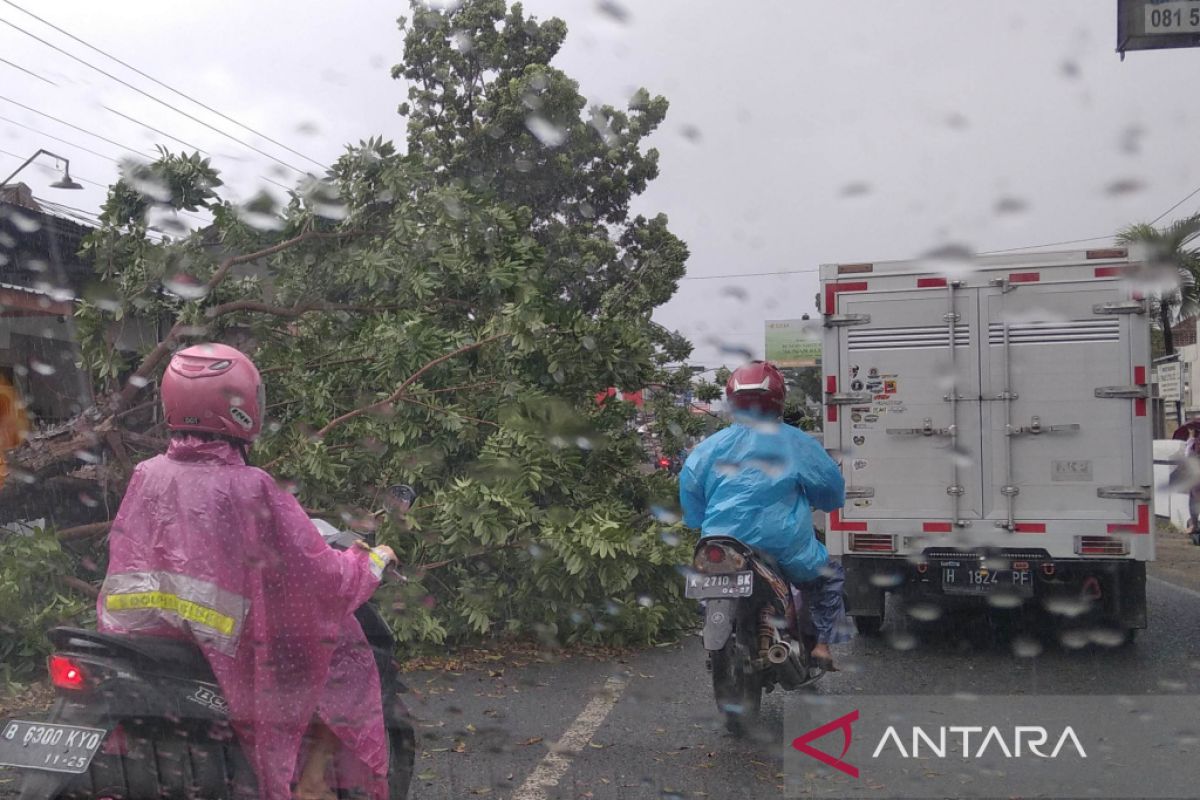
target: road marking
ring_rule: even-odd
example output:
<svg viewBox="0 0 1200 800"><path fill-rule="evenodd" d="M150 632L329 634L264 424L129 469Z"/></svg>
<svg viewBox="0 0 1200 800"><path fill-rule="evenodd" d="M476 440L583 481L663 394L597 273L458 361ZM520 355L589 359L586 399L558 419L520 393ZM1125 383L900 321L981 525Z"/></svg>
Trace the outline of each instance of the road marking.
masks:
<svg viewBox="0 0 1200 800"><path fill-rule="evenodd" d="M617 703L626 685L626 678L614 676L608 679L600 693L593 698L565 732L560 740L550 747L549 751L529 776L512 796L512 800L546 800L547 790L557 785L570 766L572 758L586 746Z"/></svg>
<svg viewBox="0 0 1200 800"><path fill-rule="evenodd" d="M1148 576L1149 580L1167 586L1196 598L1200 599L1200 591L1185 587L1155 576Z"/></svg>

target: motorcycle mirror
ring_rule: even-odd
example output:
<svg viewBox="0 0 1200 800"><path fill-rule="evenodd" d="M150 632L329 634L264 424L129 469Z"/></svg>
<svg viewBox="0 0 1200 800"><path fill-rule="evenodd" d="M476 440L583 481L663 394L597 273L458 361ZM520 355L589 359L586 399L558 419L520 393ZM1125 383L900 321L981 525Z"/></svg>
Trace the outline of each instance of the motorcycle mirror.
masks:
<svg viewBox="0 0 1200 800"><path fill-rule="evenodd" d="M392 485L387 488L386 493L386 501L389 509L397 513L402 514L407 512L417 497L417 493L411 486L405 485Z"/></svg>

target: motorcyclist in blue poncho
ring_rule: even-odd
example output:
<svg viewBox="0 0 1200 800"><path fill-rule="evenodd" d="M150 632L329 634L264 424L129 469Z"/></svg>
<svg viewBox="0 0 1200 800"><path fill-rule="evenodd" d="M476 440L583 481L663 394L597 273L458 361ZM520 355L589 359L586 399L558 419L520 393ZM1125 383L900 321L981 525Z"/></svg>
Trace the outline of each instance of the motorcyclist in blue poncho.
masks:
<svg viewBox="0 0 1200 800"><path fill-rule="evenodd" d="M841 564L829 560L825 546L816 538L812 522L812 508L833 512L845 503L844 481L837 465L812 436L781 422L786 386L782 373L771 363L756 361L737 369L727 382L726 397L733 409L734 424L701 442L688 457L680 475L680 497L686 526L700 529L703 536L731 536L775 559L786 578L799 588L817 633L818 643L811 653L815 662L827 669L834 669L829 645L849 640L844 627L843 574Z"/></svg>

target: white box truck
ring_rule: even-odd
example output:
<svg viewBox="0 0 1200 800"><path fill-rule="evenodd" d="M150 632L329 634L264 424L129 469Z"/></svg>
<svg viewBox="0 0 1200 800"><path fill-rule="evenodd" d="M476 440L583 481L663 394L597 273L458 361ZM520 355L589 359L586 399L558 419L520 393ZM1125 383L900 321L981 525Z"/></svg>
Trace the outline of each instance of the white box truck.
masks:
<svg viewBox="0 0 1200 800"><path fill-rule="evenodd" d="M923 597L944 606L960 600L1008 607L1037 602L1072 615L1097 615L1130 637L1146 625L1145 564L1154 559L1149 306L1132 278L1137 268L1123 248L974 258L966 268L948 269L937 260L822 265L819 304L823 319L824 443L840 461L847 488L846 506L827 519L827 547L846 567L847 608L862 633L879 631L888 590Z"/></svg>

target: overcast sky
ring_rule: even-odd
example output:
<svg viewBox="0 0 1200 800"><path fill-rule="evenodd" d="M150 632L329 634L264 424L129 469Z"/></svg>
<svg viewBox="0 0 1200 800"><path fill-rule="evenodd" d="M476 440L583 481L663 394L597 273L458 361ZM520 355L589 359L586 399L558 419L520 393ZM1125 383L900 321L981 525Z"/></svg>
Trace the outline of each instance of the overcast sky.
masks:
<svg viewBox="0 0 1200 800"><path fill-rule="evenodd" d="M695 362L711 365L739 358L721 347L762 352L763 321L813 313L819 263L910 258L950 242L983 251L1106 235L1133 221L1149 221L1200 186L1200 129L1194 102L1200 50L1131 52L1124 63L1114 51L1116 3L1081 0L838 2L663 0L599 4L586 0L531 0L524 5L537 16L562 16L571 31L557 62L593 101L623 104L637 85L669 97L672 111L654 143L662 153L662 175L636 205L641 213L665 212L692 252L688 279L658 318L696 343ZM169 3L138 0L16 0L18 5L324 165L346 144L378 134L403 142L403 120L394 113L406 88L387 74L402 52L395 18L408 12L407 3L376 0ZM1 26L0 66L0 178L41 146L69 158L74 176L107 185L124 147L146 150L165 138L116 115L105 106L210 152L237 196L249 197L270 179L291 186L297 173L52 50L6 24ZM0 17L292 165L317 170L313 163L198 107L95 53L0 0ZM96 213L104 191L90 184L77 193L49 189L54 172L29 168L21 174L38 196ZM1199 194L1166 219L1200 210ZM88 131L75 130L10 102L15 101Z"/></svg>

